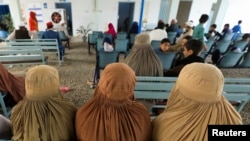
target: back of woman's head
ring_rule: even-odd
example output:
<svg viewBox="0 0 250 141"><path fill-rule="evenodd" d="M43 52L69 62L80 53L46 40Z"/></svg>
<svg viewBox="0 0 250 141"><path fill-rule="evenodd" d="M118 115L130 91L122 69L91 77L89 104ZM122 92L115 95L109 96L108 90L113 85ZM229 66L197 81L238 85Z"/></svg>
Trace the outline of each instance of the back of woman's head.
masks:
<svg viewBox="0 0 250 141"><path fill-rule="evenodd" d="M135 86L136 79L134 71L127 65L123 63L113 63L108 65L107 65L102 73L101 77L98 84L98 88L102 94L106 95L108 98L115 99L126 99L131 98L133 97L133 93Z"/></svg>
<svg viewBox="0 0 250 141"><path fill-rule="evenodd" d="M148 33L142 33L137 35L136 34L135 41L135 45L150 45L150 37Z"/></svg>
<svg viewBox="0 0 250 141"><path fill-rule="evenodd" d="M60 94L59 87L59 76L58 71L54 67L46 65L39 65L29 69L26 74L25 81L25 86L26 94L27 98L35 98L39 99L45 97L49 97L54 96Z"/></svg>

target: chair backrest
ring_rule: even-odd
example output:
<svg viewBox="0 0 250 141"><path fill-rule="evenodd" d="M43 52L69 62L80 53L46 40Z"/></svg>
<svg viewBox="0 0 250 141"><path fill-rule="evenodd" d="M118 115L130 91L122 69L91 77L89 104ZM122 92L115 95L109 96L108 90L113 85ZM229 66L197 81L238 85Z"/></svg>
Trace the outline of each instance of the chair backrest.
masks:
<svg viewBox="0 0 250 141"><path fill-rule="evenodd" d="M60 39L63 40L67 40L68 39L65 33L63 32L65 31L58 31Z"/></svg>
<svg viewBox="0 0 250 141"><path fill-rule="evenodd" d="M205 43L207 48L206 52L209 53L211 53L212 48L215 42L215 40L207 40Z"/></svg>
<svg viewBox="0 0 250 141"><path fill-rule="evenodd" d="M100 51L98 53L99 57L98 61L99 61L98 67L101 69L104 69L106 66L107 65L111 63L114 63L119 61L119 53L115 51L110 52Z"/></svg>
<svg viewBox="0 0 250 141"><path fill-rule="evenodd" d="M103 32L101 31L92 31L92 34L97 34L98 36L98 38L103 38Z"/></svg>
<svg viewBox="0 0 250 141"><path fill-rule="evenodd" d="M38 39L42 39L42 35L44 31L38 31ZM59 33L59 35L60 35L60 34Z"/></svg>
<svg viewBox="0 0 250 141"><path fill-rule="evenodd" d="M97 44L96 51L100 51L103 47L103 38L98 38L97 40Z"/></svg>
<svg viewBox="0 0 250 141"><path fill-rule="evenodd" d="M214 50L219 49L221 54L227 53L226 52L228 49L231 43L231 41L227 40L229 41L221 41L217 42L214 48Z"/></svg>
<svg viewBox="0 0 250 141"><path fill-rule="evenodd" d="M218 65L219 68L232 68L237 66L242 58L244 54L244 52L233 52L232 51L225 53L225 54L221 60Z"/></svg>
<svg viewBox="0 0 250 141"><path fill-rule="evenodd" d="M231 40L234 35L234 33L226 33L223 39L221 40L226 41L231 41Z"/></svg>
<svg viewBox="0 0 250 141"><path fill-rule="evenodd" d="M135 40L135 36L138 35L136 33L133 33L129 34L129 43L133 45Z"/></svg>
<svg viewBox="0 0 250 141"><path fill-rule="evenodd" d="M242 68L250 68L250 53L248 53L250 52L246 53L242 60L237 67Z"/></svg>
<svg viewBox="0 0 250 141"><path fill-rule="evenodd" d="M109 37L108 38L111 40L109 41L113 41L113 37L112 34L104 33L103 34L103 38Z"/></svg>
<svg viewBox="0 0 250 141"><path fill-rule="evenodd" d="M160 47L160 45L161 41L157 40L152 40L151 43L151 45L153 49L154 50Z"/></svg>
<svg viewBox="0 0 250 141"><path fill-rule="evenodd" d="M244 51L249 43L248 41L238 41L234 42L233 46L236 47L240 48L242 52L243 51Z"/></svg>
<svg viewBox="0 0 250 141"><path fill-rule="evenodd" d="M177 33L178 32L170 32L166 33L168 34L168 39L170 40L171 44L174 44L175 42L176 37Z"/></svg>
<svg viewBox="0 0 250 141"><path fill-rule="evenodd" d="M118 32L117 35L116 39L127 39L127 33L123 32Z"/></svg>
<svg viewBox="0 0 250 141"><path fill-rule="evenodd" d="M176 56L176 53L175 52L171 52L161 53L158 52L156 53L157 55L160 59L163 65L164 72L165 71L171 69Z"/></svg>
<svg viewBox="0 0 250 141"><path fill-rule="evenodd" d="M205 60L208 55L208 52L206 51L202 51L199 56Z"/></svg>
<svg viewBox="0 0 250 141"><path fill-rule="evenodd" d="M118 53L123 53L127 51L128 51L128 39L115 39L115 51L120 52Z"/></svg>
<svg viewBox="0 0 250 141"><path fill-rule="evenodd" d="M98 34L88 34L88 44L96 44L97 42Z"/></svg>

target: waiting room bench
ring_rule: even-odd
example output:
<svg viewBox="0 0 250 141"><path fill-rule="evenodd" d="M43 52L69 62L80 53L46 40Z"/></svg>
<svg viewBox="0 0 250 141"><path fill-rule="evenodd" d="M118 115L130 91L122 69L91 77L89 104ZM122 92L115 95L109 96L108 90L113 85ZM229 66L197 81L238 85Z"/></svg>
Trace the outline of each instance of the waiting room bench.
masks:
<svg viewBox="0 0 250 141"><path fill-rule="evenodd" d="M141 76L137 76L136 78L137 80L136 85L134 90L135 98L136 100L141 99L160 99L158 100L168 99L172 89L175 84L177 78L175 77L153 77ZM241 112L244 107L250 99L250 79L246 78L225 78L224 89L223 95L231 102L235 103L234 106L238 112ZM155 108L165 108L167 104L164 104L160 105L153 105L150 109L149 107L149 112L152 113L152 109ZM151 116L152 119L156 116Z"/></svg>
<svg viewBox="0 0 250 141"><path fill-rule="evenodd" d="M16 47L23 46L40 47L42 50L45 56L46 55L53 54L57 55L57 59L58 59L56 62L58 62L60 66L61 65L62 61L60 61L58 42L56 39L18 39L14 40L6 40L5 43L6 41L6 46ZM56 61L54 61L49 60L50 62L54 62Z"/></svg>
<svg viewBox="0 0 250 141"><path fill-rule="evenodd" d="M45 58L42 50L41 47L37 46L6 46L4 47L0 47L0 61L3 65L8 64L46 64L46 58Z"/></svg>

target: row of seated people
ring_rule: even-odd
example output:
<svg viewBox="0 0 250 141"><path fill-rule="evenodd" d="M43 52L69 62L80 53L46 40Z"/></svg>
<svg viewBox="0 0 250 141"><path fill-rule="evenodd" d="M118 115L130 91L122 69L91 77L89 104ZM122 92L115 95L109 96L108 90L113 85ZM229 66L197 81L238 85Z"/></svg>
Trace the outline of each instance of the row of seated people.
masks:
<svg viewBox="0 0 250 141"><path fill-rule="evenodd" d="M127 64L134 70L137 76L178 76L182 68L186 65L190 63L196 62L200 62L204 63L206 61L201 57L199 56L203 46L202 42L198 40L194 39L190 36L188 36L182 39L181 47L176 48L176 46L170 46L170 39L164 38L156 49L153 49L151 44L150 35L147 33L142 33L137 35L136 35L134 43L131 50L126 57L124 61ZM157 53L164 53L167 52L176 52L176 56L174 60L170 60L168 61L173 62L170 70L164 70L162 60L158 57ZM98 51L96 54L96 64L93 79L87 82L92 88L97 84L100 77L100 69L98 66L99 61L98 57ZM104 38L103 47L101 51L108 52L116 51L112 43L109 38Z"/></svg>
<svg viewBox="0 0 250 141"><path fill-rule="evenodd" d="M225 98L222 94L224 81L224 77L221 71L213 65L202 63L194 63L186 65L181 72L171 93L165 110L151 122L150 116L145 106L134 99L134 90L136 83L136 72L128 65L124 63L112 63L105 67L93 96L90 100L78 108L72 103L62 97L59 88L60 84L58 71L54 67L46 65L41 65L30 68L26 73L25 82L25 86L19 86L25 88L25 96L13 108L9 120L0 115L0 139L25 140L38 140L49 141L53 140L68 141L72 141L76 140L81 141L85 140L98 141L109 141L113 140L118 141L125 141L129 140L134 141L163 141L168 140L172 141L179 140L208 140L208 133L207 126L224 124L229 125L243 125L241 116ZM13 80L10 86L17 86ZM143 48L144 44L139 44L138 47ZM9 82L4 79L2 83ZM5 75L11 75L8 71Z"/></svg>

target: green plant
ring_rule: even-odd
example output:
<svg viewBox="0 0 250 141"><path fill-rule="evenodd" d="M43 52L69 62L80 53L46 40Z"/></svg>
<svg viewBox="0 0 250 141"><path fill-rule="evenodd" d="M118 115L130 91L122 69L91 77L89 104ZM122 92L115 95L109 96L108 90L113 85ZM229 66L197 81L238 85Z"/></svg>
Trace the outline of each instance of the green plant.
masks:
<svg viewBox="0 0 250 141"><path fill-rule="evenodd" d="M8 30L9 33L13 33L11 32L15 30L15 29L13 25L13 21L10 14L4 14L6 15L2 15L2 21L1 22L5 25Z"/></svg>
<svg viewBox="0 0 250 141"><path fill-rule="evenodd" d="M77 35L84 37L87 37L87 34L92 30L91 27L91 25L94 23L90 23L86 26L88 27L82 26L81 26L75 31L77 31Z"/></svg>

